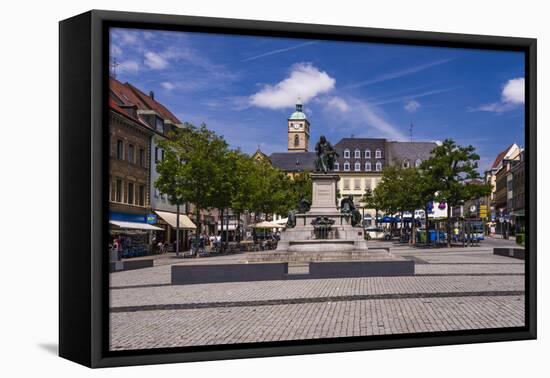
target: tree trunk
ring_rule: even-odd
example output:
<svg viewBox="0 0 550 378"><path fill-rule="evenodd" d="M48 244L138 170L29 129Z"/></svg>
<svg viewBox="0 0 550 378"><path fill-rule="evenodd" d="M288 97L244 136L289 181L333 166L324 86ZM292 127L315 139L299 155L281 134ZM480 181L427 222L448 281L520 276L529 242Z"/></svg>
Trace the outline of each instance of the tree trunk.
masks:
<svg viewBox="0 0 550 378"><path fill-rule="evenodd" d="M180 206L178 203L176 206L176 256L180 257L179 256L180 248L179 231L180 211Z"/></svg>
<svg viewBox="0 0 550 378"><path fill-rule="evenodd" d="M426 203L425 210L425 223L426 241L426 245L430 244L429 243L429 208L427 204Z"/></svg>
<svg viewBox="0 0 550 378"><path fill-rule="evenodd" d="M223 249L224 233L223 235L224 223L224 209L220 209L219 211L220 213L220 220L221 224L220 231L220 251L224 250Z"/></svg>
<svg viewBox="0 0 550 378"><path fill-rule="evenodd" d="M447 203L447 227L446 234L447 232L447 246L450 247L451 247L451 231L452 233L451 226L451 207L449 203Z"/></svg>
<svg viewBox="0 0 550 378"><path fill-rule="evenodd" d="M415 220L414 215L415 211L414 210L410 213L412 214L411 223L411 231L410 244L414 245L415 243L416 236L415 233Z"/></svg>
<svg viewBox="0 0 550 378"><path fill-rule="evenodd" d="M197 253L196 256L198 259L199 255L198 250L201 232L200 212L200 209L197 205L196 210L197 230L195 237L195 245L197 249L196 252Z"/></svg>

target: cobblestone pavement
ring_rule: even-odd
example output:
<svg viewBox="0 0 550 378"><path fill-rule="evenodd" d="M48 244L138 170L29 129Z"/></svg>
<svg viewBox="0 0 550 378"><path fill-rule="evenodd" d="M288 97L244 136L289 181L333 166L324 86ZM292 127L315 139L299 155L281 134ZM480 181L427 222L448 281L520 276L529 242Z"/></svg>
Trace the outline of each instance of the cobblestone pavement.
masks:
<svg viewBox="0 0 550 378"><path fill-rule="evenodd" d="M524 261L506 257L493 255L491 250L476 249L467 250L402 250L395 254L416 260L414 277L380 277L310 280L247 282L170 286L170 265L189 263L181 260L165 259L155 267L131 271L112 273L110 277L111 329L111 350L119 350L285 340L407 333L523 326L524 322ZM223 257L228 261L236 257Z"/></svg>

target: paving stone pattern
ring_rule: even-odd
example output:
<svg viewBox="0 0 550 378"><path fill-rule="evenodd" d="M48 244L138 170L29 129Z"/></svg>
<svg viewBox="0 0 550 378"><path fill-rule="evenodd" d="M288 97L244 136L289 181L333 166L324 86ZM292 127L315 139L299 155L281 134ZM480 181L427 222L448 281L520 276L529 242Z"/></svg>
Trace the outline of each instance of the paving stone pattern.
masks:
<svg viewBox="0 0 550 378"><path fill-rule="evenodd" d="M415 277L378 277L314 280L245 282L170 286L170 264L186 264L186 261L165 259L152 268L112 273L110 277L111 329L110 346L111 350L125 350L270 341L374 335L523 326L525 317L524 274L524 261L501 256L477 249L472 251L441 251L409 250L396 253L417 258L427 263L415 265Z"/></svg>

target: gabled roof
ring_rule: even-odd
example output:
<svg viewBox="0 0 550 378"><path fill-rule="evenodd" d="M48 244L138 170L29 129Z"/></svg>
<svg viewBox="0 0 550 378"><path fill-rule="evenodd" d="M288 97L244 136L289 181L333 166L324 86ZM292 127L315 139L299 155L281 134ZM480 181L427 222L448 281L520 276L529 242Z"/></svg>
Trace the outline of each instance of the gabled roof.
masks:
<svg viewBox="0 0 550 378"><path fill-rule="evenodd" d="M400 162L407 160L413 162L419 159L423 161L429 159L432 151L437 145L435 142L388 142L388 156L390 160Z"/></svg>
<svg viewBox="0 0 550 378"><path fill-rule="evenodd" d="M279 153L272 153L269 157L273 166L284 171L292 171L296 172L303 171L313 171L315 167L316 152L281 152Z"/></svg>
<svg viewBox="0 0 550 378"><path fill-rule="evenodd" d="M491 167L493 169L497 169L508 152L513 146L513 144L511 144L504 150L499 153L495 159Z"/></svg>
<svg viewBox="0 0 550 378"><path fill-rule="evenodd" d="M158 113L162 118L170 121L175 124L181 124L182 122L172 113L163 105L149 96L144 93L136 87L129 83L123 84L128 87L139 99L141 103L145 104L146 109L140 108L144 110L152 110Z"/></svg>
<svg viewBox="0 0 550 378"><path fill-rule="evenodd" d="M113 78L110 78L110 86L111 94L119 105L135 105L140 110L151 110L156 112L164 119L176 124L181 124L182 122L162 104L144 93L139 89L128 82L124 84Z"/></svg>

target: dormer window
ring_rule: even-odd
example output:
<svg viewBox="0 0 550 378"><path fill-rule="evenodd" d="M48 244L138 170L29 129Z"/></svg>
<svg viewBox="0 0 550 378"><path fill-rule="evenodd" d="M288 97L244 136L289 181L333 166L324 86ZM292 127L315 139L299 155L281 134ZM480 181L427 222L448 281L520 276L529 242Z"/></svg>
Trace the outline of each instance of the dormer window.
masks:
<svg viewBox="0 0 550 378"><path fill-rule="evenodd" d="M355 149L354 154L354 158L356 158L357 159L361 157L361 153L360 149Z"/></svg>
<svg viewBox="0 0 550 378"><path fill-rule="evenodd" d="M344 158L350 158L350 150L346 148L344 151Z"/></svg>
<svg viewBox="0 0 550 378"><path fill-rule="evenodd" d="M336 162L334 164L334 171L339 171L339 164L340 163Z"/></svg>
<svg viewBox="0 0 550 378"><path fill-rule="evenodd" d="M372 170L371 166L371 162L366 162L365 165L365 171L369 172L370 171Z"/></svg>
<svg viewBox="0 0 550 378"><path fill-rule="evenodd" d="M410 166L410 164L408 160L406 158L404 161L403 159L402 167L405 168L409 168Z"/></svg>
<svg viewBox="0 0 550 378"><path fill-rule="evenodd" d="M359 161L356 161L354 165L354 169L355 171L359 171L361 170L361 166Z"/></svg>
<svg viewBox="0 0 550 378"><path fill-rule="evenodd" d="M347 160L344 164L344 171L350 171L350 164ZM349 154L349 149L348 152Z"/></svg>
<svg viewBox="0 0 550 378"><path fill-rule="evenodd" d="M381 171L382 169L382 164L379 160L378 162L377 160L375 168L377 172L378 171Z"/></svg>
<svg viewBox="0 0 550 378"><path fill-rule="evenodd" d="M416 168L420 168L420 167L422 163L421 159L417 159L415 162L415 166Z"/></svg>
<svg viewBox="0 0 550 378"><path fill-rule="evenodd" d="M375 158L379 159L382 158L382 150L380 149L376 149L375 154Z"/></svg>
<svg viewBox="0 0 550 378"><path fill-rule="evenodd" d="M364 155L365 158L371 158L371 151L370 149L366 149Z"/></svg>
<svg viewBox="0 0 550 378"><path fill-rule="evenodd" d="M164 131L164 123L163 119L159 117L155 117L155 129L160 132L163 133Z"/></svg>

